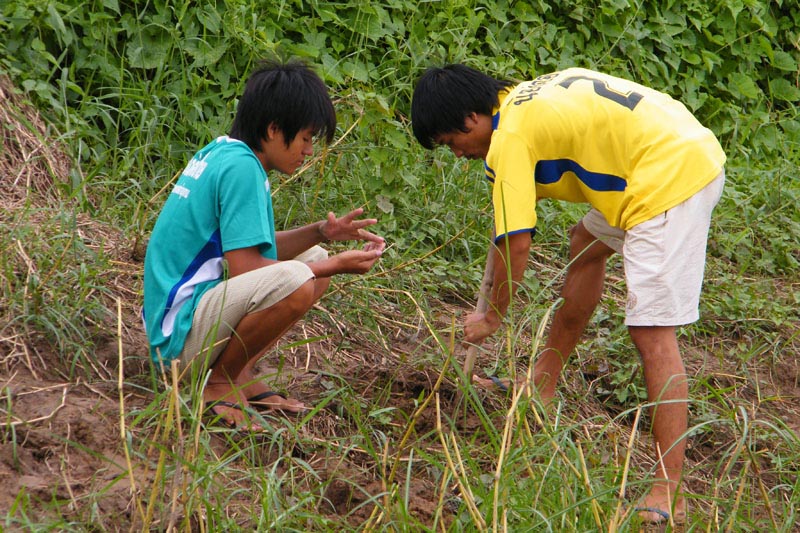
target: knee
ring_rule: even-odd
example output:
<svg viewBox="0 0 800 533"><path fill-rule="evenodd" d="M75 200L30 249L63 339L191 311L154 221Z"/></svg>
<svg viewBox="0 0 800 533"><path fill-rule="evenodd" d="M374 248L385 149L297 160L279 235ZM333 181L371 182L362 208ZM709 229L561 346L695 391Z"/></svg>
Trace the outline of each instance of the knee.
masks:
<svg viewBox="0 0 800 533"><path fill-rule="evenodd" d="M327 290L330 286L331 278L327 277L328 278L316 278L314 281L314 302L318 301Z"/></svg>
<svg viewBox="0 0 800 533"><path fill-rule="evenodd" d="M586 229L582 222L579 222L570 229L570 259L581 262L587 262L604 261L615 252L615 251L600 241Z"/></svg>
<svg viewBox="0 0 800 533"><path fill-rule="evenodd" d="M293 292L285 298L283 304L287 306L293 315L301 316L307 312L316 301L315 294L315 280L312 278L301 285Z"/></svg>

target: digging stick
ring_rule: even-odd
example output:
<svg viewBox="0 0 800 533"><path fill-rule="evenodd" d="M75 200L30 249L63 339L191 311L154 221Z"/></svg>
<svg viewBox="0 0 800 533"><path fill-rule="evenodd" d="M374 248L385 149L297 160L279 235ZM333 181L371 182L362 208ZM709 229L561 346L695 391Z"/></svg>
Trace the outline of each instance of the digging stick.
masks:
<svg viewBox="0 0 800 533"><path fill-rule="evenodd" d="M485 268L479 291L476 306L476 313L485 313L488 306L487 296L490 295L493 283L494 265L494 246L490 245L488 250ZM470 345L467 349L463 367L464 381L465 391L471 385L475 362L477 355L478 347L474 345ZM461 394L459 394L456 405L460 405Z"/></svg>

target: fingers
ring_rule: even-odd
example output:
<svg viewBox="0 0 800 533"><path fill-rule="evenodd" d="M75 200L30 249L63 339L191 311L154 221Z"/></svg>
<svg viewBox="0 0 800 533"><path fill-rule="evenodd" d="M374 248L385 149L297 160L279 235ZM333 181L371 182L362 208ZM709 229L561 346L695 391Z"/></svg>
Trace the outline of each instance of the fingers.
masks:
<svg viewBox="0 0 800 533"><path fill-rule="evenodd" d="M361 220L354 221L352 222L352 226L359 229L359 230L368 226L373 225L377 223L377 219L359 219Z"/></svg>
<svg viewBox="0 0 800 533"><path fill-rule="evenodd" d="M330 240L361 240L379 243L384 242L383 238L371 232L362 229L378 223L377 219L373 218L356 220L357 217L364 213L364 208L357 208L345 215L337 218L334 212L329 212L325 224L325 236Z"/></svg>
<svg viewBox="0 0 800 533"><path fill-rule="evenodd" d="M351 224L359 216L364 213L364 209L359 207L353 210L349 213L341 217L341 222L347 224ZM329 212L328 217L330 219L336 219L334 212Z"/></svg>
<svg viewBox="0 0 800 533"><path fill-rule="evenodd" d="M349 213L343 217L351 221L355 219L357 217L364 213L364 208L360 207L355 209L354 209Z"/></svg>
<svg viewBox="0 0 800 533"><path fill-rule="evenodd" d="M385 249L385 242L381 237L381 240L376 242L369 242L364 246L363 251L378 251L381 255Z"/></svg>
<svg viewBox="0 0 800 533"><path fill-rule="evenodd" d="M361 240L369 241L373 243L385 245L385 239L382 237L360 228L357 232L358 236Z"/></svg>
<svg viewBox="0 0 800 533"><path fill-rule="evenodd" d="M346 273L363 274L370 270L380 258L383 252L383 248L379 245L374 243L370 243L362 250L350 250L343 252L337 256L341 264L340 273Z"/></svg>
<svg viewBox="0 0 800 533"><path fill-rule="evenodd" d="M478 344L495 332L497 328L488 322L485 314L476 312L468 315L464 321L463 333L465 342L469 344Z"/></svg>
<svg viewBox="0 0 800 533"><path fill-rule="evenodd" d="M353 273L363 274L367 272L376 264L380 257L380 253L372 252L369 256L361 259L357 263L352 270Z"/></svg>

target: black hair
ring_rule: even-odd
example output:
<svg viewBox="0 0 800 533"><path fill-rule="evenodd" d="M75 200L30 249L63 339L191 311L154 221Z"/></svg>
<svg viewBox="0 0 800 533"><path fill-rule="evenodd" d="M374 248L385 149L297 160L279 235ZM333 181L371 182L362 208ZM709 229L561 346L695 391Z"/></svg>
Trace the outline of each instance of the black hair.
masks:
<svg viewBox="0 0 800 533"><path fill-rule="evenodd" d="M435 147L435 138L439 135L457 130L464 131L464 120L472 112L491 116L493 110L499 103L498 93L506 87L513 85L512 81L498 80L469 67L458 64L450 64L443 67L433 67L426 70L419 80L413 94L411 112L413 134L423 147L430 149Z"/></svg>
<svg viewBox="0 0 800 533"><path fill-rule="evenodd" d="M261 151L261 140L266 137L267 128L273 123L280 129L288 146L301 129L311 127L316 135L322 135L329 143L333 138L336 126L336 116L326 85L316 73L302 61L294 60L283 62L276 60L267 60L259 63L258 69L252 73L248 79L243 93L239 101L230 136L244 142L255 152Z"/></svg>

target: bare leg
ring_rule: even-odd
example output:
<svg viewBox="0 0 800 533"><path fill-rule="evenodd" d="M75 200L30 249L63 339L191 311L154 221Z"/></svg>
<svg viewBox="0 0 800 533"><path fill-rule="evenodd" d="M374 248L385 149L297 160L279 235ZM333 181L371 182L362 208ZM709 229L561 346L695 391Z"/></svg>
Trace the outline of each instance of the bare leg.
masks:
<svg viewBox="0 0 800 533"><path fill-rule="evenodd" d="M239 323L226 347L212 366L210 376L203 394L205 402L220 400L236 403L244 407L248 406L246 398L258 392L259 388L253 376L253 367L257 359L268 349L300 318L308 311L315 301L315 280L309 280L294 292L276 304L266 309L245 316ZM214 409L232 425L240 426L246 422L246 417L243 411L219 405Z"/></svg>
<svg viewBox="0 0 800 533"><path fill-rule="evenodd" d="M254 370L255 366L267 350L287 331L285 330L279 334L277 338L258 355L249 359L242 372L238 381L242 385L242 389L246 398L251 398L257 395L268 391L269 389L263 382L257 378ZM307 408L301 401L288 398L284 398L276 395L259 401L259 406L268 406L273 409L279 409L291 412L299 412ZM330 278L318 278L314 280L314 292L312 305L318 301L327 290L330 284Z"/></svg>
<svg viewBox="0 0 800 533"><path fill-rule="evenodd" d="M555 314L550 329L548 340L542 352L538 357L534 366L534 383L543 402L548 402L554 397L556 384L564 365L578 342L602 295L607 258L614 253L612 249L600 242L584 228L580 221L571 231L570 248L570 258L571 264L568 269L564 286L561 295L564 301Z"/></svg>
<svg viewBox="0 0 800 533"><path fill-rule="evenodd" d="M688 388L685 370L680 354L674 327L638 326L629 326L630 335L642 358L644 374L649 401L658 403L652 410L652 426L656 449L657 466L654 484L641 506L655 508L668 512L677 520L685 519L686 507L685 500L680 494L680 481L685 455L685 436L688 422ZM642 518L651 521L657 521L660 517L655 513L642 512Z"/></svg>

